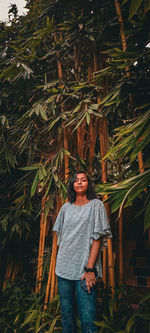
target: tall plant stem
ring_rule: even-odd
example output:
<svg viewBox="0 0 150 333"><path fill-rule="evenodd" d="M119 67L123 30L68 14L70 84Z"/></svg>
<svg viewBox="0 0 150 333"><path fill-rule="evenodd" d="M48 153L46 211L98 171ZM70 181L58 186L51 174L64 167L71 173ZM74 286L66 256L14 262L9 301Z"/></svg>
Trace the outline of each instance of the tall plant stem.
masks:
<svg viewBox="0 0 150 333"><path fill-rule="evenodd" d="M41 282L43 269L43 264L44 250L45 240L46 222L46 217L44 216L45 202L44 194L43 193L42 200L42 210L40 222L40 232L39 245L38 260L37 269L36 286L35 291L36 293L40 290L41 286Z"/></svg>
<svg viewBox="0 0 150 333"><path fill-rule="evenodd" d="M122 285L124 281L124 268L123 251L123 213L121 210L121 213L119 217L119 281L120 285ZM121 175L122 167L122 160L120 157L118 161L119 169L119 179L121 182L122 178L120 175Z"/></svg>
<svg viewBox="0 0 150 333"><path fill-rule="evenodd" d="M49 299L50 290L50 286L52 273L53 257L53 244L52 247L52 253L51 258L49 271L47 284L45 298L44 306L44 310L46 310ZM53 241L54 243L54 240Z"/></svg>
<svg viewBox="0 0 150 333"><path fill-rule="evenodd" d="M98 118L94 119L94 118L91 114L90 121L90 141L89 158L89 174L92 175L93 165L94 156L96 140L97 138L97 132L98 122Z"/></svg>
<svg viewBox="0 0 150 333"><path fill-rule="evenodd" d="M123 20L122 13L119 1L118 0L114 0L117 14L118 16L118 21L120 24L120 34L121 38L122 46L123 51L126 52L127 48L127 46L125 34L124 22ZM129 67L126 67L126 76L129 77L130 77L130 71Z"/></svg>
<svg viewBox="0 0 150 333"><path fill-rule="evenodd" d="M56 261L57 251L57 236L55 232L53 241L52 254L52 261L51 259L52 264L52 268L50 268L52 273L51 276L51 281L50 296L50 301L52 300L55 295L55 285L57 282L55 272Z"/></svg>
<svg viewBox="0 0 150 333"><path fill-rule="evenodd" d="M97 136L97 130L98 118L95 119L91 113L90 117L89 134L90 134L89 137L90 140L89 145L89 173L92 177L93 163L94 157L95 147ZM92 75L95 62L95 58L93 54L93 57L89 57L91 58L91 62L88 67L88 82L92 81L91 80L91 77Z"/></svg>
<svg viewBox="0 0 150 333"><path fill-rule="evenodd" d="M79 125L76 132L77 144L77 152L79 156L79 157L83 158L84 141L85 133L85 128L86 124L84 119L80 126ZM79 56L77 47L75 44L74 49L74 61L75 73L75 77L77 81L78 83L80 79L80 69ZM86 105L85 106L86 108Z"/></svg>
<svg viewBox="0 0 150 333"><path fill-rule="evenodd" d="M120 257L119 262L119 266L120 284L123 280L123 238L123 220L122 213L119 219L119 255ZM122 13L119 1L118 0L114 0L117 14L118 16L118 21L120 24L120 33L122 45L122 49L125 53L127 49L126 37L125 34L124 23L122 15ZM142 152L141 150L138 154L138 158L139 170L140 173L144 172L144 166ZM131 76L130 69L127 65L126 70L126 77L128 78ZM130 93L129 98L130 106L132 110L133 110L133 104L132 96ZM150 244L150 229L149 227L148 234L149 242ZM135 116L134 111L133 111L132 112L132 117L134 118Z"/></svg>
<svg viewBox="0 0 150 333"><path fill-rule="evenodd" d="M47 285L45 299L44 310L46 309L49 298L49 294L50 296L50 301L52 300L55 295L57 291L57 280L55 272L56 261L57 251L57 235L55 232L54 235L52 245L52 253L51 258L49 271ZM57 67L59 80L62 80L63 76L62 65L61 66L60 56L59 52L56 52L57 60ZM63 127L63 144L65 149L68 150L69 146L68 141L67 128ZM69 160L67 155L65 155L65 181L67 180L69 169ZM57 200L56 211L56 215L57 215L62 204L62 202L58 194ZM57 42L57 34L55 31L54 36L54 40L56 44ZM61 112L63 112L64 108L63 102L61 105ZM62 34L60 37L61 37L62 40Z"/></svg>
<svg viewBox="0 0 150 333"><path fill-rule="evenodd" d="M61 81L63 77L62 67L60 59L60 54L57 50L56 54L57 58L57 64L58 76ZM57 34L58 33L54 32L54 40L56 44L57 42Z"/></svg>
<svg viewBox="0 0 150 333"><path fill-rule="evenodd" d="M9 263L6 270L5 279L3 283L3 289L4 289L6 285L6 281L8 278L9 280L12 274L13 268L13 263L11 260L11 263Z"/></svg>
<svg viewBox="0 0 150 333"><path fill-rule="evenodd" d="M50 302L56 294L56 292L57 290L55 286L57 281L56 282L55 268L56 264L57 248L57 235L55 232L54 235L52 247L52 253L50 262L50 266L49 270L48 279L46 290L44 306L44 310L46 310L49 299L50 299Z"/></svg>
<svg viewBox="0 0 150 333"><path fill-rule="evenodd" d="M84 119L82 123L77 129L77 150L78 154L82 159L83 157L84 141L85 133L85 128L86 124Z"/></svg>
<svg viewBox="0 0 150 333"><path fill-rule="evenodd" d="M106 118L102 118L99 122L99 129L100 149L101 154L102 174L102 182L105 183L107 182L107 167L105 159L104 161L103 159L107 152L108 146L108 139L107 126L107 122ZM110 285L112 288L113 293L114 291L115 283L114 264L112 248L112 240L110 239L109 238L107 242L108 246L108 267L109 275ZM104 249L103 258L103 280L105 287L107 283L107 270L106 253L106 249ZM110 212L108 203L105 203L105 205L106 211L109 219L110 221ZM104 196L104 200L108 198L108 196Z"/></svg>
<svg viewBox="0 0 150 333"><path fill-rule="evenodd" d="M116 8L116 11L118 16L118 20L120 24L120 33L122 44L122 48L125 53L127 49L127 45L126 41L124 25L121 9L120 4L118 0L114 0ZM138 158L139 168L140 173L144 172L144 166L142 153L141 150L138 154ZM131 76L130 69L129 67L126 67L126 76L129 77ZM130 102L130 106L133 110L133 103L131 93L129 97ZM134 118L134 111L132 115Z"/></svg>
<svg viewBox="0 0 150 333"><path fill-rule="evenodd" d="M69 149L68 134L67 128L63 127L64 143L64 149L68 151ZM67 181L69 172L69 159L67 155L66 154L64 158L65 170L65 182Z"/></svg>
<svg viewBox="0 0 150 333"><path fill-rule="evenodd" d="M57 292L57 280L55 272L56 261L57 253L57 235L58 234L54 233L52 244L52 252L51 256L50 265L49 271L47 284L45 298L44 306L44 310L46 310L49 299L50 299L50 302L56 294ZM56 205L54 217L55 215L56 217L62 205L62 201L58 194L57 196L57 200Z"/></svg>

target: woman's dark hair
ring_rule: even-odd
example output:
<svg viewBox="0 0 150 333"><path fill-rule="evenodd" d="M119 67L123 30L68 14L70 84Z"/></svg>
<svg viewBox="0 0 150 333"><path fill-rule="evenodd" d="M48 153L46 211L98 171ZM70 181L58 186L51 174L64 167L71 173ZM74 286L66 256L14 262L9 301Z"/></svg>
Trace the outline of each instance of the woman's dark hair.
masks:
<svg viewBox="0 0 150 333"><path fill-rule="evenodd" d="M71 203L75 202L76 198L76 192L74 190L73 185L76 179L78 174L83 173L85 174L88 180L88 186L86 194L87 195L87 199L89 200L96 199L97 197L91 180L85 171L79 170L81 171L76 171L76 172L70 180L69 183L68 188L68 192L67 194L69 202Z"/></svg>

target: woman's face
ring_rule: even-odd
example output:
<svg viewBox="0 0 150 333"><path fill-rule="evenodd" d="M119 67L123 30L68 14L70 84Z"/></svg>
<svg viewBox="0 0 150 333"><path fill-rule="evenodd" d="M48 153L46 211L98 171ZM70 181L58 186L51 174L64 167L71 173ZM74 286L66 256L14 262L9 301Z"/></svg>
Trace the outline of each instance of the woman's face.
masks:
<svg viewBox="0 0 150 333"><path fill-rule="evenodd" d="M82 194L86 193L86 192L88 188L88 179L85 173L81 173L77 174L76 178L73 184L74 191L78 194Z"/></svg>

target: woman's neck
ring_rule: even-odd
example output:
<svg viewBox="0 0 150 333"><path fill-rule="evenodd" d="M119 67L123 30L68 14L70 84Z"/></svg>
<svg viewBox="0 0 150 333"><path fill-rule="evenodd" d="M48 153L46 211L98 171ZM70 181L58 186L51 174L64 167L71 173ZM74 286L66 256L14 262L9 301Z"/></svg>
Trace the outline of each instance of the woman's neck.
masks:
<svg viewBox="0 0 150 333"><path fill-rule="evenodd" d="M83 205L89 202L89 200L87 198L86 194L80 195L76 194L76 199L74 203L74 204L79 205Z"/></svg>

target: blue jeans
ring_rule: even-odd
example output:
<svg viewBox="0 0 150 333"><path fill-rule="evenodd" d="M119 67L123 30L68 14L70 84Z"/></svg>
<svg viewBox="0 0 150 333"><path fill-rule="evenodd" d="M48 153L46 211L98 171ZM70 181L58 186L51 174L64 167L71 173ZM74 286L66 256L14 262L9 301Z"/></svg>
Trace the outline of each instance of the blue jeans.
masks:
<svg viewBox="0 0 150 333"><path fill-rule="evenodd" d="M93 322L96 320L96 287L89 293L83 290L83 289L80 285L80 280L75 280L77 281L65 279L57 276L58 282L58 289L60 300L60 305L62 317L62 321L63 333L76 333L76 301L77 303L78 311L82 329L82 333L95 333L99 331Z"/></svg>

